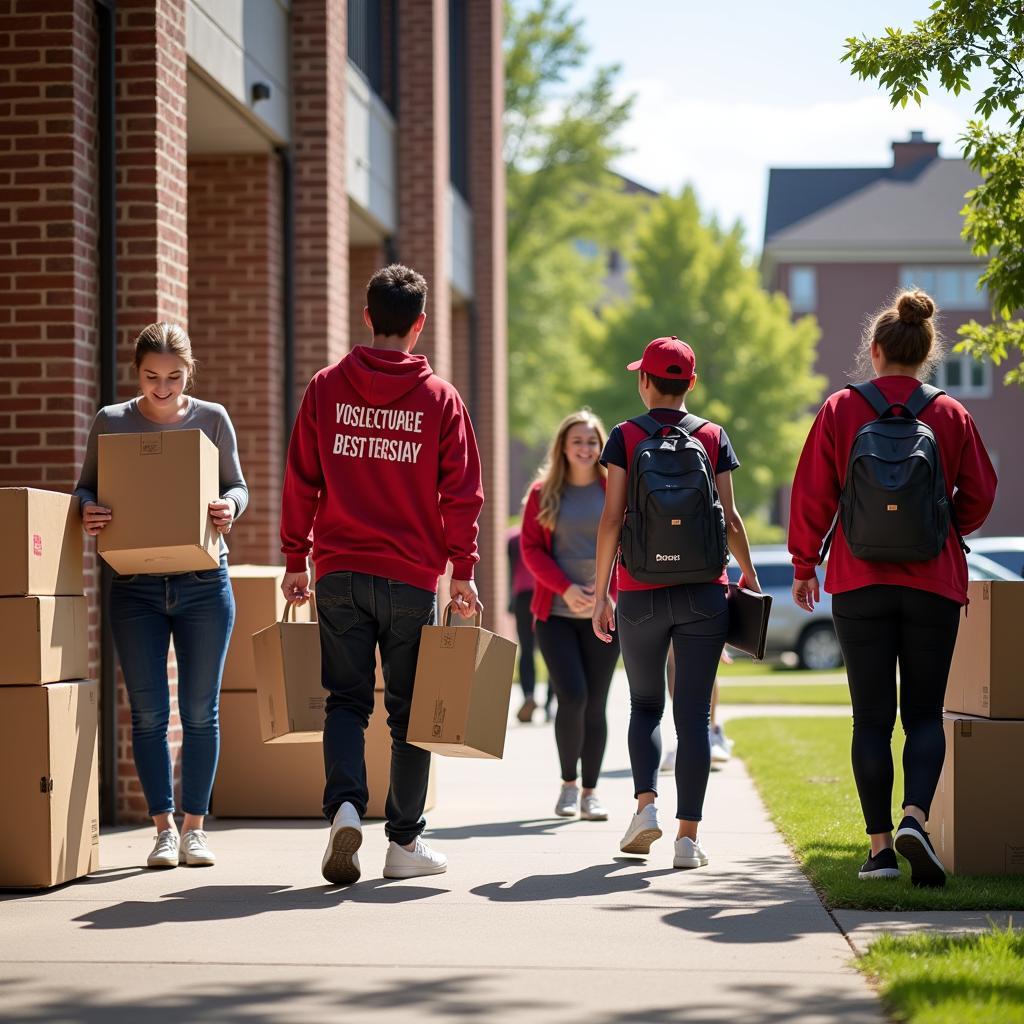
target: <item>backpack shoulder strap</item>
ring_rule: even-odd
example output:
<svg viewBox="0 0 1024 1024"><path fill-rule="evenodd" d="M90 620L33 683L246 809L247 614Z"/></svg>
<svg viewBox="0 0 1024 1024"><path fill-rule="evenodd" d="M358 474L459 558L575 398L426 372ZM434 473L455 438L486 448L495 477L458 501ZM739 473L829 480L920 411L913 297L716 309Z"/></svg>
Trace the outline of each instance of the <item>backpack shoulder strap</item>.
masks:
<svg viewBox="0 0 1024 1024"><path fill-rule="evenodd" d="M632 419L629 422L635 425L644 431L650 437L654 437L669 425L660 422L648 413Z"/></svg>
<svg viewBox="0 0 1024 1024"><path fill-rule="evenodd" d="M931 385L922 382L909 397L904 405L907 412L915 418L919 417L922 411L937 398L946 392Z"/></svg>
<svg viewBox="0 0 1024 1024"><path fill-rule="evenodd" d="M691 435L695 433L710 421L700 418L694 414L690 413L677 425Z"/></svg>
<svg viewBox="0 0 1024 1024"><path fill-rule="evenodd" d="M877 416L882 417L890 410L891 404L887 401L879 388L871 381L860 384L852 384L846 385L850 390L856 392L870 404Z"/></svg>

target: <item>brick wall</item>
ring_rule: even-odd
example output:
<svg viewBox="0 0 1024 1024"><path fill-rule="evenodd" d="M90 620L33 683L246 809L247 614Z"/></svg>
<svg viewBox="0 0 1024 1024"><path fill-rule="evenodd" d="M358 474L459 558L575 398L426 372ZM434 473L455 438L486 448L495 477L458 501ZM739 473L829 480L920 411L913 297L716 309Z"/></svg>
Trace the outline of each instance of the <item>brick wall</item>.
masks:
<svg viewBox="0 0 1024 1024"><path fill-rule="evenodd" d="M188 168L189 319L194 351L200 365L195 394L226 405L237 432L240 459L250 492L249 507L229 536L232 563L276 564L280 562L279 515L283 451L283 393L281 255L281 180L277 156L269 153L190 156Z"/></svg>
<svg viewBox="0 0 1024 1024"><path fill-rule="evenodd" d="M374 272L385 265L386 257L381 245L350 246L349 255L349 333L350 345L363 344L369 341L370 334L363 321L363 312L366 302L366 287Z"/></svg>

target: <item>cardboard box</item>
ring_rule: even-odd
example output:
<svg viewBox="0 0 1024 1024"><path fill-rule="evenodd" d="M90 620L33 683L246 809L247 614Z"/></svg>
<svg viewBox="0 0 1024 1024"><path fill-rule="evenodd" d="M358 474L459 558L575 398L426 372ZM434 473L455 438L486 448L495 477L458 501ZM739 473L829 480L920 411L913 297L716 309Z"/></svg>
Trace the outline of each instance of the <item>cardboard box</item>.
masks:
<svg viewBox="0 0 1024 1024"><path fill-rule="evenodd" d="M218 449L200 429L100 435L98 439L98 502L112 510L112 520L98 535L97 551L119 574L156 573L208 570L219 566L220 538L209 516L208 504L219 498Z"/></svg>
<svg viewBox="0 0 1024 1024"><path fill-rule="evenodd" d="M321 732L287 744L264 744L260 738L256 693L235 691L221 694L221 753L212 799L213 813L219 817L290 817L321 818L325 779ZM383 818L390 777L391 744L381 692L377 690L375 710L366 733L366 765L369 794L366 818ZM436 787L432 763L426 810L430 810L436 802Z"/></svg>
<svg viewBox="0 0 1024 1024"><path fill-rule="evenodd" d="M517 644L477 626L452 626L448 606L445 625L423 627L407 741L428 750L451 756L502 758Z"/></svg>
<svg viewBox="0 0 1024 1024"><path fill-rule="evenodd" d="M257 686L252 638L254 634L272 625L283 616L286 602L279 587L285 571L284 567L253 565L231 565L229 570L236 606L236 617L226 657L221 687L222 691L234 690L253 691ZM297 608L295 613L297 621L310 622L311 603Z"/></svg>
<svg viewBox="0 0 1024 1024"><path fill-rule="evenodd" d="M946 692L945 707L947 711L998 719L1024 719L1024 673L1020 653L1020 638L1024 616L1024 580L1018 581L971 581L968 585L969 605L962 609L959 629Z"/></svg>
<svg viewBox="0 0 1024 1024"><path fill-rule="evenodd" d="M1013 781L1024 777L1024 721L1001 721L948 713L943 717L947 749L945 761L931 810L928 827L933 844L947 870L958 875L999 875L1024 874L1024 789Z"/></svg>
<svg viewBox="0 0 1024 1024"><path fill-rule="evenodd" d="M98 731L97 684L91 680L0 689L0 836L0 887L40 888L56 885L85 875L99 868Z"/></svg>
<svg viewBox="0 0 1024 1024"><path fill-rule="evenodd" d="M0 596L38 595L43 596L74 596L83 594L83 535L78 499L67 494L32 488L0 488L0 523L4 524L0 537Z"/></svg>
<svg viewBox="0 0 1024 1024"><path fill-rule="evenodd" d="M0 599L0 686L41 684L83 678L88 672L88 610L86 597L14 597Z"/></svg>

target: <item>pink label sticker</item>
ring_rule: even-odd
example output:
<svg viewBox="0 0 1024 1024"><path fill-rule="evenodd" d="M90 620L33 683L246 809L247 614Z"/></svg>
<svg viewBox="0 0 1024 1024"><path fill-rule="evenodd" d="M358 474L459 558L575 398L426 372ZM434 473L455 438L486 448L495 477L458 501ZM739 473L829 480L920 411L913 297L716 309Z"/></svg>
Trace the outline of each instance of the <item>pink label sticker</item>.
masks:
<svg viewBox="0 0 1024 1024"><path fill-rule="evenodd" d="M43 552L42 547L42 537L38 534L33 534L33 554L37 557L42 557Z"/></svg>

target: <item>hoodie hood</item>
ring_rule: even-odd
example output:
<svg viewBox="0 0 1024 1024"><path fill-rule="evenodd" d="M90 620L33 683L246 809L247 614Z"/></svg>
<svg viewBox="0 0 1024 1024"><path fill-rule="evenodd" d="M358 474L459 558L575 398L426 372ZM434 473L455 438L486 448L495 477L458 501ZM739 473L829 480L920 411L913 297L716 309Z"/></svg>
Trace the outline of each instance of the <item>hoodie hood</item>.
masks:
<svg viewBox="0 0 1024 1024"><path fill-rule="evenodd" d="M433 372L426 357L397 350L356 346L340 361L340 368L345 377L368 406L387 406L402 398L432 376Z"/></svg>

